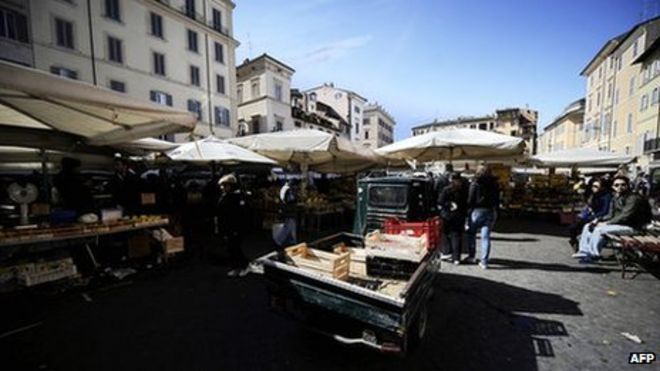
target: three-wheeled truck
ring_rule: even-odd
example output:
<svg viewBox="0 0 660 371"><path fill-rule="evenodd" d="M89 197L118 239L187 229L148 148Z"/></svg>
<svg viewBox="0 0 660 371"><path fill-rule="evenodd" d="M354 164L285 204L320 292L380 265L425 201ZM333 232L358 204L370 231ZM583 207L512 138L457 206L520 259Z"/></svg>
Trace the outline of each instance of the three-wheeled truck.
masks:
<svg viewBox="0 0 660 371"><path fill-rule="evenodd" d="M433 248L418 262L406 265L405 272L401 271L391 277L376 276L350 276L339 279L287 263L287 255L281 252L272 252L258 259L263 266L271 309L286 316L301 321L311 329L327 335L344 344L364 345L385 352L392 352L404 355L423 339L428 326L428 302L433 294L433 282L440 268L439 249ZM399 177L391 179L362 179L358 185L358 206L363 208L363 219L371 221L369 228L361 228L362 232L378 228L377 219L382 223L386 215L392 213L402 219L411 212L421 219L429 215L421 210L424 204L435 205L432 193L427 192L432 181L426 178ZM340 233L307 244L310 248L330 252L338 245L349 246L354 249L363 249L366 244L361 234ZM388 188L395 193L388 196Z"/></svg>

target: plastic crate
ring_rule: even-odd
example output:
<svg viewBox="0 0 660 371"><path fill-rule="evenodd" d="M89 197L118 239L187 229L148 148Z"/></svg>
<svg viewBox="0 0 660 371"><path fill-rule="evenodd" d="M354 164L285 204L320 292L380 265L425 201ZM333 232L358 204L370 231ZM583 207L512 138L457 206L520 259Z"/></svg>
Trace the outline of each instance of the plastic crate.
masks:
<svg viewBox="0 0 660 371"><path fill-rule="evenodd" d="M383 225L385 234L401 234L418 237L422 235L426 234L428 241L428 246L429 250L433 250L439 246L440 238L442 235L442 222L440 217L434 217L422 222L407 222L401 221L395 218L391 219L386 219Z"/></svg>

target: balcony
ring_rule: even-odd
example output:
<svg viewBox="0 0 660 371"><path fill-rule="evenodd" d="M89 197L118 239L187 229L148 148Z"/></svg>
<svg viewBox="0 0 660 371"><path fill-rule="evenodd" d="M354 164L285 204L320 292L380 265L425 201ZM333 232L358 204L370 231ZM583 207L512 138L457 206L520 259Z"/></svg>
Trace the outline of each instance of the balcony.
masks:
<svg viewBox="0 0 660 371"><path fill-rule="evenodd" d="M644 154L652 153L660 151L660 138L655 138L644 141L644 146L643 150Z"/></svg>

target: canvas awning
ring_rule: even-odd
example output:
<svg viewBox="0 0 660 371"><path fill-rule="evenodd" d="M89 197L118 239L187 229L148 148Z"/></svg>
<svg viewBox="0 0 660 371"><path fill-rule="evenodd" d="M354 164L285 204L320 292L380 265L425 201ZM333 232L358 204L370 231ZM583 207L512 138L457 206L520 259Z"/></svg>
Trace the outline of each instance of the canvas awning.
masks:
<svg viewBox="0 0 660 371"><path fill-rule="evenodd" d="M131 98L119 93L84 82L64 78L40 71L0 61L0 134L0 145L26 145L40 148L69 149L80 144L100 146L123 143L142 138L192 130L197 120L191 113Z"/></svg>
<svg viewBox="0 0 660 371"><path fill-rule="evenodd" d="M609 167L632 162L635 158L634 156L624 155L618 153L603 151L593 148L578 148L568 150L552 152L547 154L536 155L531 158L530 162L538 166L553 167Z"/></svg>
<svg viewBox="0 0 660 371"><path fill-rule="evenodd" d="M339 173L353 172L363 170L383 161L374 151L335 135L317 130L302 129L296 130L252 135L248 136L229 139L228 141L266 156L284 165L291 163L297 164L315 171Z"/></svg>
<svg viewBox="0 0 660 371"><path fill-rule="evenodd" d="M244 163L249 163L271 165L275 165L276 162L259 154L241 147L211 136L204 139L182 144L171 151L167 152L167 156L171 159L176 161L199 162L209 163L214 162L219 164L230 165Z"/></svg>
<svg viewBox="0 0 660 371"><path fill-rule="evenodd" d="M525 146L524 139L481 130L467 129L446 129L408 138L378 149L375 152L389 158L403 160L414 160L422 162L446 160L450 161L468 159L472 160L503 159L509 159L523 156Z"/></svg>

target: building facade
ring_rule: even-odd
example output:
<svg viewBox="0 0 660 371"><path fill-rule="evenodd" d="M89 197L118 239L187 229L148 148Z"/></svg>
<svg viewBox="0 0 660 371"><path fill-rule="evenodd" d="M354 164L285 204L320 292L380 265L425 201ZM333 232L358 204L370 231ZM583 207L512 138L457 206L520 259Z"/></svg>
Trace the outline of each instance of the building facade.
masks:
<svg viewBox="0 0 660 371"><path fill-rule="evenodd" d="M361 126L364 116L364 108L367 102L365 98L352 91L335 87L331 82L317 87L306 90L304 93L309 95L310 105L317 101L322 103L330 107L342 117L350 126L350 139L360 143L363 137L363 132Z"/></svg>
<svg viewBox="0 0 660 371"><path fill-rule="evenodd" d="M433 131L456 128L465 128L490 131L506 135L515 136L519 137L525 140L527 153L532 154L536 154L536 146L537 136L536 127L538 119L538 112L527 108L507 108L496 110L496 114L477 117L460 117L456 119L441 121L434 120L433 122L416 126L412 128L412 136L424 134Z"/></svg>
<svg viewBox="0 0 660 371"><path fill-rule="evenodd" d="M237 88L239 135L253 134L294 129L294 122L292 117L291 98L290 94L291 88L291 79L296 70L266 54L264 54L252 60L247 60L237 67Z"/></svg>
<svg viewBox="0 0 660 371"><path fill-rule="evenodd" d="M571 103L564 111L548 125L545 127L544 131L538 138L538 153L543 154L552 152L572 149L580 147L580 130L583 128L585 108L585 99L583 98Z"/></svg>
<svg viewBox="0 0 660 371"><path fill-rule="evenodd" d="M231 137L237 130L237 118L235 50L239 43L233 38L232 14L235 4L228 0L172 0L166 1L112 0L85 1L81 0L0 0L0 11L19 11L7 4L23 4L28 25L27 42L17 41L31 46L31 63L23 63L29 58L15 50L10 53L0 52L0 58L24 64L69 78L81 80L126 94L135 99L155 102L195 113L200 120L195 131L196 136L215 135L221 137ZM182 141L188 138L190 134L178 134L163 139ZM16 40L0 35L0 41L7 43L8 38L14 45Z"/></svg>
<svg viewBox="0 0 660 371"><path fill-rule="evenodd" d="M660 35L660 18L654 18L636 25L630 30L608 41L604 45L580 73L586 80L586 100L584 124L580 140L582 146L639 156L639 161L642 166L650 162L650 154L645 152L645 143L657 136L657 126L654 122L657 118L658 105L653 103L653 91L658 85L657 77L660 72L660 65L656 73L655 57L652 51Z"/></svg>
<svg viewBox="0 0 660 371"><path fill-rule="evenodd" d="M393 143L394 135L394 127L396 123L393 117L381 106L377 104L369 104L364 107L364 116L362 128L363 133L363 137L361 140L362 145L371 148L378 148Z"/></svg>

